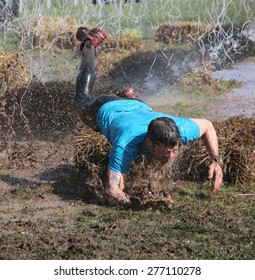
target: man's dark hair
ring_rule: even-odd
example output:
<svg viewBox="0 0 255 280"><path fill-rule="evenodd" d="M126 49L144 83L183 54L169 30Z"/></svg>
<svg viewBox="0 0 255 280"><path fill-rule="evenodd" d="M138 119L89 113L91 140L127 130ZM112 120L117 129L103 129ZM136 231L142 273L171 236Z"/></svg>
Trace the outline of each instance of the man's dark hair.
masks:
<svg viewBox="0 0 255 280"><path fill-rule="evenodd" d="M158 117L151 121L148 127L147 137L155 144L161 144L172 147L180 143L181 141L181 137L177 126L175 122L171 119L167 117Z"/></svg>

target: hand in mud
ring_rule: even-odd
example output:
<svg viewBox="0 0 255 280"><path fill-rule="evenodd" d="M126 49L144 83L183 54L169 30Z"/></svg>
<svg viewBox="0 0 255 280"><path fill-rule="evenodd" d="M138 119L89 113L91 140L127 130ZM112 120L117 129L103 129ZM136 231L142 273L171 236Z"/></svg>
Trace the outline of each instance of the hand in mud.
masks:
<svg viewBox="0 0 255 280"><path fill-rule="evenodd" d="M120 189L121 188L115 187L117 188L110 188L106 189L106 192L108 196L108 202L112 205L120 205L128 207L131 206L131 202L129 196Z"/></svg>
<svg viewBox="0 0 255 280"><path fill-rule="evenodd" d="M175 201L173 200L171 195L168 194L164 196L162 200L170 204L175 204Z"/></svg>
<svg viewBox="0 0 255 280"><path fill-rule="evenodd" d="M213 189L214 192L220 188L220 187L223 183L223 174L221 166L216 162L212 162L209 167L208 178L210 179L214 178Z"/></svg>

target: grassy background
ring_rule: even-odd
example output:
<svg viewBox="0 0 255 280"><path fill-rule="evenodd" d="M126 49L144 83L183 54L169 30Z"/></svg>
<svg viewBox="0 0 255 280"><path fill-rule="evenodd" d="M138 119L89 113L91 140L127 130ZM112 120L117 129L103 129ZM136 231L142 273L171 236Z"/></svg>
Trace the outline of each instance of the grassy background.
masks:
<svg viewBox="0 0 255 280"><path fill-rule="evenodd" d="M76 6L66 0L52 0L50 9L45 6L45 1L39 0L34 1L28 0L23 3L23 9L18 19L7 25L8 33L11 38L7 38L6 46L16 41L15 36L17 32L17 28L22 27L22 22L32 17L40 18L46 16L72 17L76 20L77 25L84 24L92 26L97 26L113 33L117 33L125 31L131 32L132 34L147 40L150 39L155 39L155 31L162 22L185 21L204 22L208 24L243 24L247 22L254 22L255 14L255 2L247 0L228 0L224 1L212 0L147 0L140 3L124 4L125 1L117 0L115 4L101 5L93 5L91 0L83 0ZM0 42L4 41L0 31Z"/></svg>
<svg viewBox="0 0 255 280"><path fill-rule="evenodd" d="M37 0L34 6L34 1L29 5L27 10L22 13L21 17L34 15L61 16L71 16L77 19L78 22L90 24L94 26L97 25L106 28L121 30L128 28L132 28L145 30L149 28L154 29L161 23L167 21L191 21L213 23L244 23L248 20L254 20L255 12L255 5L254 1L241 0L228 0L224 1L212 0L147 0L140 3L124 4L124 1L118 1L114 4L104 5L93 5L91 0L80 1L79 5L75 6L71 5L69 1L64 0L56 1L52 1L52 8L46 9L42 2Z"/></svg>

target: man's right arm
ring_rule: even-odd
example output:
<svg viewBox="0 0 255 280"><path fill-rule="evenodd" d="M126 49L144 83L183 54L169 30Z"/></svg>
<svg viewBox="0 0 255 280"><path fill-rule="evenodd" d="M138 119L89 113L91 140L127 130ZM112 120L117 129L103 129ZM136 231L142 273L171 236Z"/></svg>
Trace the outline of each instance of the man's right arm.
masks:
<svg viewBox="0 0 255 280"><path fill-rule="evenodd" d="M123 191L124 187L125 187L125 183L127 175L123 173L111 170L111 169L108 170L109 186L111 188L118 188Z"/></svg>
<svg viewBox="0 0 255 280"><path fill-rule="evenodd" d="M126 193L123 192L130 164L133 158L132 153L132 148L130 151L130 147L127 146L124 148L116 143L112 147L109 159L108 178L108 185L106 191L108 194L109 202L113 202L114 199L116 202L111 204L121 204L126 206L131 204L129 197Z"/></svg>
<svg viewBox="0 0 255 280"><path fill-rule="evenodd" d="M123 192L124 186L125 188L125 183L127 175L123 173L119 172L109 169L108 172L108 185L106 189L106 191L109 196L109 202L112 204L120 204L125 206L129 206L131 203L131 202L128 195L127 194Z"/></svg>

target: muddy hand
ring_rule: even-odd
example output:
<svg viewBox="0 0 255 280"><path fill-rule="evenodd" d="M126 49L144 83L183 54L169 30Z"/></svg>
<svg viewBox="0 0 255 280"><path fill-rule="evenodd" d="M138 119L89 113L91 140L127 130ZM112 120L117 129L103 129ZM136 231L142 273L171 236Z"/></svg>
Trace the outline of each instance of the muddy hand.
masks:
<svg viewBox="0 0 255 280"><path fill-rule="evenodd" d="M209 169L208 178L210 179L214 178L213 189L214 192L220 188L220 187L223 183L223 174L221 166L216 162L212 162L209 167Z"/></svg>
<svg viewBox="0 0 255 280"><path fill-rule="evenodd" d="M131 202L129 196L123 192L123 191L118 188L108 188L106 191L106 192L108 196L108 201L111 205L115 205L130 206L131 204Z"/></svg>

